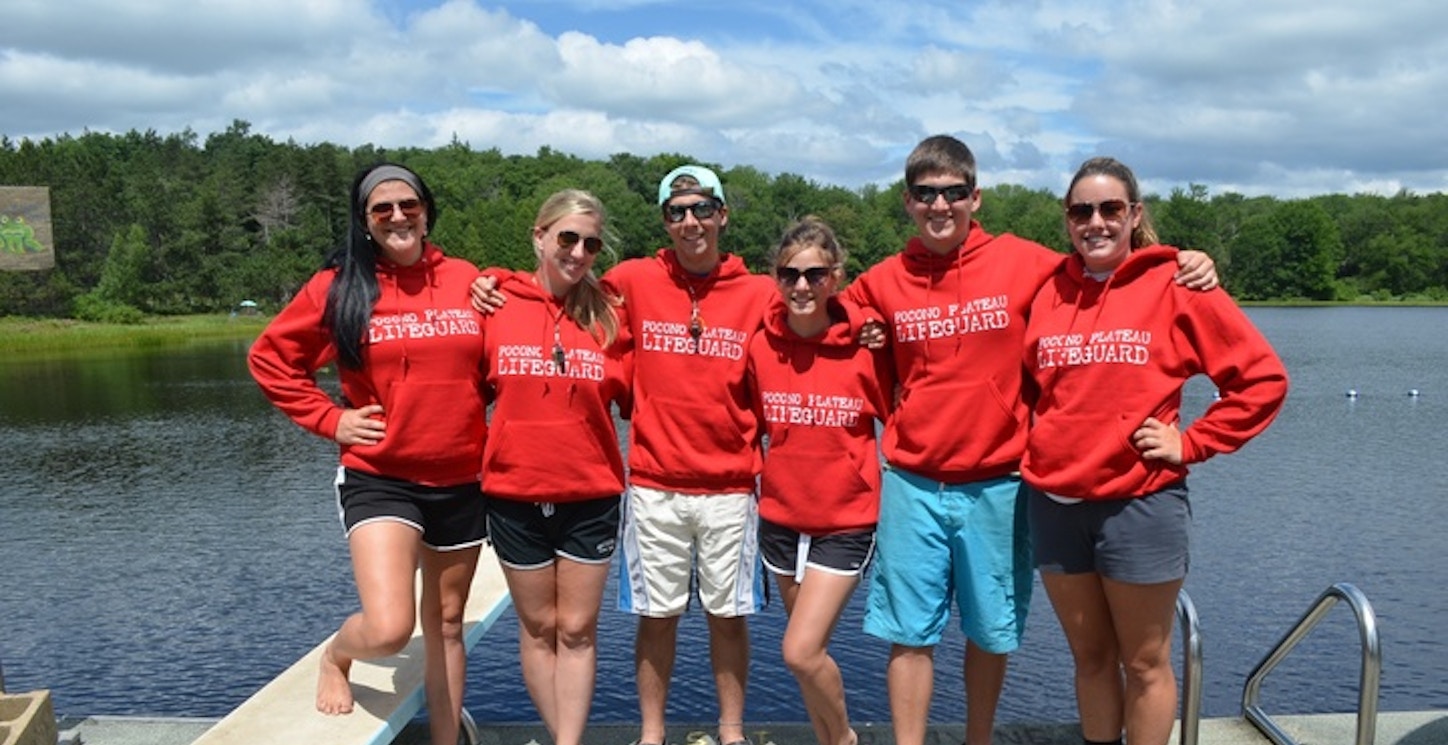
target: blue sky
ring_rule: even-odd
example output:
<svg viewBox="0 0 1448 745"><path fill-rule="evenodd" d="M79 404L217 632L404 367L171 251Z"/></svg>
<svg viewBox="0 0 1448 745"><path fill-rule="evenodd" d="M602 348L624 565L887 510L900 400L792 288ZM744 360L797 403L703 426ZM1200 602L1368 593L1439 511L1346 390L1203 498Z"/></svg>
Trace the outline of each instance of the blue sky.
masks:
<svg viewBox="0 0 1448 745"><path fill-rule="evenodd" d="M1448 186L1448 139L1442 135L1448 75L1448 5L1437 0L1213 0L987 0L961 3L884 0L694 3L643 0L534 0L530 2L323 0L7 0L0 58L0 133L13 140L97 131L217 132L238 118L278 140L431 147L459 139L473 146L529 155L544 146L586 158L678 152L727 167L743 165L851 188L898 179L906 152L927 134L954 133L977 151L983 184L1013 183L1060 192L1075 166L1090 155L1113 154L1133 166L1150 192L1203 184L1211 191L1290 197L1327 193L1442 191Z"/></svg>

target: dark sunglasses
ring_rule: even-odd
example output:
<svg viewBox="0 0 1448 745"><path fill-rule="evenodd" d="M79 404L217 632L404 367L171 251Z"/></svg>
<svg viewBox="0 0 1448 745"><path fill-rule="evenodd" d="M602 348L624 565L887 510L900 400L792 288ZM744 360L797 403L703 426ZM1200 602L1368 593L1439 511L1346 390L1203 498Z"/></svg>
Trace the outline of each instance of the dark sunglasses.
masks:
<svg viewBox="0 0 1448 745"><path fill-rule="evenodd" d="M603 249L603 240L597 236L582 237L578 232L567 230L558 232L556 239L558 247L566 251L570 250L582 240L585 251L590 254L597 254Z"/></svg>
<svg viewBox="0 0 1448 745"><path fill-rule="evenodd" d="M1108 200L1098 203L1090 203L1082 202L1069 205L1066 209L1066 216L1071 223L1083 224L1089 222L1098 211L1104 221L1114 221L1119 219L1131 208L1132 204L1120 199L1116 200Z"/></svg>
<svg viewBox="0 0 1448 745"><path fill-rule="evenodd" d="M683 221L686 213L692 213L696 220L704 220L714 216L721 206L716 200L705 200L688 205L668 204L664 206L663 211L666 220L671 223L677 223Z"/></svg>
<svg viewBox="0 0 1448 745"><path fill-rule="evenodd" d="M919 184L911 185L908 189L911 198L920 203L927 205L933 205L938 197L944 196L947 203L953 204L971 197L973 190L970 185L962 183L940 187Z"/></svg>
<svg viewBox="0 0 1448 745"><path fill-rule="evenodd" d="M819 287L830 275L833 268L820 266L801 269L790 267L778 267L775 273L780 284L787 287L794 287L802 275L811 287Z"/></svg>
<svg viewBox="0 0 1448 745"><path fill-rule="evenodd" d="M412 198L393 202L380 202L369 206L368 211L373 218L379 221L390 219L395 209L400 211L405 219L413 219L420 215L424 209L420 199Z"/></svg>

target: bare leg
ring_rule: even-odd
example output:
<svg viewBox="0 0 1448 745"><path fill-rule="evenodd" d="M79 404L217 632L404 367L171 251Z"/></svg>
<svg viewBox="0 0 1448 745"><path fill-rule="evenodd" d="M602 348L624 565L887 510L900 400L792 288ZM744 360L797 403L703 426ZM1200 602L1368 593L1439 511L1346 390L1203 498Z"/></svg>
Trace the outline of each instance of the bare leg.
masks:
<svg viewBox="0 0 1448 745"><path fill-rule="evenodd" d="M556 563L557 609L557 636L555 690L556 724L555 745L580 745L586 726L595 688L597 660L597 624L609 568L607 563L592 564L561 559Z"/></svg>
<svg viewBox="0 0 1448 745"><path fill-rule="evenodd" d="M558 727L558 707L556 697L557 651L558 646L556 562L547 566L530 569L517 569L505 566L503 570L518 619L518 633L520 660L524 682L541 720L550 734L556 739Z"/></svg>
<svg viewBox="0 0 1448 745"><path fill-rule="evenodd" d="M417 530L401 522L379 521L357 527L350 534L349 547L362 610L347 618L323 653L320 665L316 706L321 713L333 715L351 713L354 703L348 676L353 660L383 657L400 651L410 639L416 623L414 580L420 549L420 536Z"/></svg>
<svg viewBox="0 0 1448 745"><path fill-rule="evenodd" d="M819 745L851 745L857 740L850 725L842 676L838 665L828 652L828 644L842 612L858 582L857 577L807 569L802 583L796 583L791 575L776 575L789 618L782 642L783 661L796 678Z"/></svg>
<svg viewBox="0 0 1448 745"><path fill-rule="evenodd" d="M1083 738L1106 743L1120 738L1124 722L1124 691L1116 632L1100 576L1094 573L1066 574L1042 571L1041 577L1073 656L1076 694Z"/></svg>
<svg viewBox="0 0 1448 745"><path fill-rule="evenodd" d="M1004 683L1007 665L1007 655L990 653L977 646L973 641L967 641L964 659L964 677L967 700L966 745L991 745L995 714Z"/></svg>
<svg viewBox="0 0 1448 745"><path fill-rule="evenodd" d="M422 555L422 586L420 614L425 648L425 686L431 741L435 743L456 743L458 738L466 674L466 650L462 636L464 611L480 550L475 547L450 551L423 550Z"/></svg>
<svg viewBox="0 0 1448 745"><path fill-rule="evenodd" d="M1181 580L1155 584L1129 584L1103 578L1102 582L1115 630L1125 679L1125 720L1126 740L1134 745L1164 745L1169 741L1177 706L1177 691L1175 675L1171 665L1172 632L1176 599L1182 584Z"/></svg>
<svg viewBox="0 0 1448 745"><path fill-rule="evenodd" d="M933 693L933 657L934 647L910 647L896 644L892 646L887 672L887 683L894 736L896 745L924 745L930 704Z"/></svg>
<svg viewBox="0 0 1448 745"><path fill-rule="evenodd" d="M636 677L642 726L640 743L664 744L666 733L665 712L672 671L675 659L678 617L655 618L640 616L635 643Z"/></svg>
<svg viewBox="0 0 1448 745"><path fill-rule="evenodd" d="M749 641L747 623L745 616L725 617L707 615L710 640L710 656L714 674L719 708L719 742L723 745L744 740L743 719L749 660Z"/></svg>

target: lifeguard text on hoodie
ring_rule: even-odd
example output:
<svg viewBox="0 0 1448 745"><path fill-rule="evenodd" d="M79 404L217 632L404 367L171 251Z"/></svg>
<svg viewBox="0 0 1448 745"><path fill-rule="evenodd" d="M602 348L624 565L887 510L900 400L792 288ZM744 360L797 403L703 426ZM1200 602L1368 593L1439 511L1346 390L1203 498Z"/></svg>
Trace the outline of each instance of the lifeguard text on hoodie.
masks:
<svg viewBox="0 0 1448 745"><path fill-rule="evenodd" d="M1188 464L1236 450L1267 427L1281 408L1288 386L1285 368L1271 346L1224 290L1193 291L1174 283L1178 250L1164 245L1136 249L1104 282L1084 276L1082 260L1074 255L1043 287L1032 305L1023 360L1040 389L1022 468L1023 477L1034 487L1065 498L1116 499L1150 494L1186 476ZM1220 398L1182 430L1182 465L1143 459L1130 436L1150 416L1166 423L1179 423L1182 383L1196 374L1205 374L1216 384Z"/></svg>
<svg viewBox="0 0 1448 745"><path fill-rule="evenodd" d="M1065 257L1040 245L1008 234L993 237L973 221L963 246L940 256L913 237L902 252L887 258L855 279L843 296L878 315L891 331L890 349L902 391L894 412L887 420L882 442L883 457L892 465L944 483L967 483L1002 476L1017 470L1025 447L1028 407L1022 400L1023 371L1020 362L1028 308L1038 289Z"/></svg>
<svg viewBox="0 0 1448 745"><path fill-rule="evenodd" d="M777 293L773 279L750 274L739 256L725 254L715 269L705 276L692 275L680 265L672 248L663 248L653 257L625 260L605 274L604 283L625 298L633 369L633 405L630 428L629 475L631 482L652 488L698 494L753 491L762 465L759 448L759 429L745 385L746 350L751 337L758 331L766 308ZM695 304L702 327L697 341L689 332Z"/></svg>
<svg viewBox="0 0 1448 745"><path fill-rule="evenodd" d="M854 304L830 298L831 324L822 335L806 338L794 333L787 324L788 310L777 296L765 317L763 331L750 340L749 375L756 413L768 437L759 496L760 517L808 536L871 530L878 521L881 477L875 422L885 418L894 381L887 351L871 351L856 342L864 316Z"/></svg>
<svg viewBox="0 0 1448 745"><path fill-rule="evenodd" d="M624 487L624 470L611 405L626 406L629 386L626 364L618 344L604 350L591 332L582 328L565 314L561 301L535 282L533 273L489 269L508 301L485 320L487 388L493 407L489 436L483 456L482 491L490 497L533 502L565 503L620 495ZM619 320L626 323L624 308L618 308ZM556 362L555 343L563 364Z"/></svg>
<svg viewBox="0 0 1448 745"><path fill-rule="evenodd" d="M483 339L479 314L472 309L468 290L479 270L468 261L444 256L434 244L426 244L420 261L404 268L379 259L377 273L380 294L372 310L358 371L338 366L344 402L335 401L315 380L316 371L334 361L336 355L329 328L322 324L327 295L337 271L329 269L315 274L265 329L249 351L248 362L253 376L270 401L305 430L332 440L344 409L381 404L387 430L377 445L341 445L341 465L364 472L432 486L448 486L477 481L486 430L482 383Z"/></svg>

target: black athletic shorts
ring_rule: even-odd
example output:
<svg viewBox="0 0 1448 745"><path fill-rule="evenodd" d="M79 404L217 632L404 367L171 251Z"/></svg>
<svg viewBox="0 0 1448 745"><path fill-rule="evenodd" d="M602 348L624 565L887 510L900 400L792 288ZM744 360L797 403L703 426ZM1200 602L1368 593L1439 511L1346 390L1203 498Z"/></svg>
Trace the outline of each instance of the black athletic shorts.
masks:
<svg viewBox="0 0 1448 745"><path fill-rule="evenodd" d="M453 550L481 545L486 537L485 503L478 481L449 486L427 486L339 466L335 482L340 516L347 534L360 525L377 520L390 520L408 524L421 532L424 545L437 550Z"/></svg>

